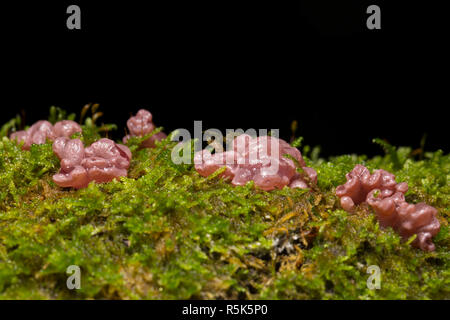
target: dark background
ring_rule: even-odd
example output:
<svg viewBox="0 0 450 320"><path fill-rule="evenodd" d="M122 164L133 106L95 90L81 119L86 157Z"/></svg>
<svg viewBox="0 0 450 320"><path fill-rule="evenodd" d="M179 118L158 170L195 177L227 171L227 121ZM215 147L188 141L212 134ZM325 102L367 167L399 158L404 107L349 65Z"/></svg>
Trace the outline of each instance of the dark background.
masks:
<svg viewBox="0 0 450 320"><path fill-rule="evenodd" d="M0 21L3 56L1 94L2 124L24 109L27 124L48 116L49 106L55 105L78 113L87 102L99 103L104 122L115 122L120 126L114 138L121 138L128 116L145 107L153 113L156 125L164 127L167 133L179 127L193 130L193 120L203 120L203 128L281 129L281 138L289 139L292 119L299 122L298 135L304 136L306 144L322 146L322 155L350 153L366 153L373 155L382 151L370 141L376 137L387 139L392 144L419 147L422 136L427 133L426 150L448 149L448 119L445 113L448 106L448 34L444 30L446 10L431 2L359 0L335 1L314 0L306 1L202 1L120 1L24 1L2 5ZM82 30L67 30L66 25L66 7L77 3L81 8ZM366 7L377 3L381 8L382 30L366 29Z"/></svg>

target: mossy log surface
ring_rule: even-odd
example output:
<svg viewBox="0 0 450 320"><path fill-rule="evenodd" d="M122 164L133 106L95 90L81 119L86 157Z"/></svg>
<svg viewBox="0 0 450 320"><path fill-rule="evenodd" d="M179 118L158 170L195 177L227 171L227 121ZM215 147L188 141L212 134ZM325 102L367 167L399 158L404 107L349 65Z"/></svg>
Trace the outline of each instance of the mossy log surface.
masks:
<svg viewBox="0 0 450 320"><path fill-rule="evenodd" d="M3 128L0 143L0 299L303 299L450 299L450 237L448 224L450 209L450 157L441 151L413 154L410 148L390 148L386 155L369 159L365 156L345 155L324 159L320 158L316 149L302 148L307 165L318 171L318 184L310 190L288 189L266 192L255 188L251 183L241 187L234 187L216 175L204 179L189 165L176 165L171 160L171 151L175 143L165 139L153 149L137 149L140 139L132 138L128 144L134 154L128 177L105 184L91 183L88 188L80 190L64 189L55 185L50 178L59 170L59 161L52 151L51 144L33 145L30 151L23 151L18 144L5 137L7 131L15 123L13 119ZM392 229L381 229L371 209L363 204L351 215L342 210L334 193L336 186L345 182L345 176L359 162L371 170L379 168L394 172L397 182L408 182L407 202L415 203L423 201L438 208L441 231L434 239L436 251L424 252L402 241ZM81 268L81 290L68 290L66 268L74 264ZM381 288L373 291L367 287L367 268L372 265L380 266L381 274ZM101 135L98 129L89 117L83 126L84 132L82 138L87 145Z"/></svg>

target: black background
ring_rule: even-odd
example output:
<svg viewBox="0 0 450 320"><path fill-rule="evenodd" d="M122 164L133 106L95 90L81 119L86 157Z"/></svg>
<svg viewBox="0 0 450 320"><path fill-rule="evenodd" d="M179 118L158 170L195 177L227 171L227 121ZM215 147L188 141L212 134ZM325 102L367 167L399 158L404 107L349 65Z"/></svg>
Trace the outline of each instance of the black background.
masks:
<svg viewBox="0 0 450 320"><path fill-rule="evenodd" d="M357 153L377 154L382 151L370 141L377 136L397 145L419 146L422 135L427 134L426 150L442 149L447 152L448 65L448 35L445 30L445 9L431 2L359 0L335 1L314 0L306 1L159 1L61 1L23 1L2 5L0 18L2 46L1 123L5 122L21 111L25 111L27 125L47 116L49 107L55 105L78 113L87 102L99 103L104 114L103 121L118 123L119 127L115 138L121 138L128 116L143 107L152 111L156 125L165 127L166 133L180 127L193 131L193 120L203 120L203 128L281 129L281 138L289 139L292 119L299 122L298 135L304 136L306 144L322 146L322 155ZM366 8L370 3L381 6L382 30L366 29ZM66 7L77 3L81 8L82 30L67 30L66 25Z"/></svg>

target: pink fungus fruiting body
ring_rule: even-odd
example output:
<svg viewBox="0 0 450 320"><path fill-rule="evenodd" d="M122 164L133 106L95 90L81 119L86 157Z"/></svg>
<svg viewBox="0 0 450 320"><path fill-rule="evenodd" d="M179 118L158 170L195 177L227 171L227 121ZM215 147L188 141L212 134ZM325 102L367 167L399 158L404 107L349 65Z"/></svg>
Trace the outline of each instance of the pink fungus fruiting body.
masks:
<svg viewBox="0 0 450 320"><path fill-rule="evenodd" d="M299 150L291 146L283 140L273 137L268 136L256 137L254 138L247 134L243 134L233 139L231 151L219 152L213 154L207 149L197 152L194 157L195 168L200 175L206 177L212 174L219 169L225 167L225 171L220 176L229 178L234 186L244 185L249 181L253 180L256 186L267 191L275 189L281 189L285 186L296 188L308 188L311 182L316 184L317 180L317 175L314 169L306 167L305 163ZM296 169L297 165L293 160L285 156L286 154L295 159L299 167L303 169L302 173L298 173Z"/></svg>
<svg viewBox="0 0 450 320"><path fill-rule="evenodd" d="M155 125L152 121L152 114L148 110L142 109L137 112L137 114L129 118L127 122L127 126L130 133L123 138L123 143L126 143L130 137L142 137L150 133L155 129ZM144 148L153 148L155 145L155 141L159 141L167 137L165 133L159 132L142 142L141 147Z"/></svg>
<svg viewBox="0 0 450 320"><path fill-rule="evenodd" d="M53 176L53 181L58 185L62 187L72 187L78 189L87 187L90 182L93 181L100 183L108 182L116 178L123 176L127 176L127 172L132 155L128 147L116 143L109 139L104 138L95 142L85 149L81 139L69 139L64 137L60 137L55 140L53 144L53 150L60 160L61 169L59 173Z"/></svg>
<svg viewBox="0 0 450 320"><path fill-rule="evenodd" d="M411 243L415 246L427 251L432 251L436 248L431 239L440 231L440 224L437 218L437 209L424 203L412 204L407 203L404 196L408 189L407 183L396 183L394 175L384 170L375 170L372 175L367 168L361 165L356 165L353 170L346 175L347 182L343 185L336 187L336 194L341 200L341 205L347 212L353 212L356 205L366 202L373 208L381 226L386 227L390 226L401 235L403 239L407 239L415 234L417 235L416 239Z"/></svg>
<svg viewBox="0 0 450 320"><path fill-rule="evenodd" d="M53 125L48 121L44 120L40 120L32 125L29 129L15 132L10 135L10 139L15 140L19 142L24 142L22 148L25 150L29 150L32 144L44 144L48 138L48 140L53 141L59 137L63 137L68 138L75 133L82 132L82 130L79 124L71 120L64 120L57 122Z"/></svg>
<svg viewBox="0 0 450 320"><path fill-rule="evenodd" d="M399 192L403 194L409 189L406 183L397 184L395 181L395 176L387 171L381 169L375 170L372 175L365 166L357 164L352 171L346 174L347 182L343 185L338 186L336 189L336 195L340 197L342 206L346 211L353 212L354 206L366 201L367 196L369 192L375 189L380 189L384 196L389 196L396 192Z"/></svg>

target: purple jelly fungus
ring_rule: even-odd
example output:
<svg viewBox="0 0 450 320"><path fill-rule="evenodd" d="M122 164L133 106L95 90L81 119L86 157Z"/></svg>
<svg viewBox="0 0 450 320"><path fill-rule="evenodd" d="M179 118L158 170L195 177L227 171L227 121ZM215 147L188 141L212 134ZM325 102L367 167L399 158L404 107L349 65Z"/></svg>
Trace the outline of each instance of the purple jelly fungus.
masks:
<svg viewBox="0 0 450 320"><path fill-rule="evenodd" d="M55 140L52 147L54 152L60 160L60 173L53 175L53 181L58 185L62 187L72 187L77 189L84 188L92 181L99 183L109 182L118 177L127 176L127 171L129 167L132 155L128 147L116 143L109 139L104 138L95 142L85 149L81 139L69 139L64 137L60 137Z"/></svg>
<svg viewBox="0 0 450 320"><path fill-rule="evenodd" d="M150 133L155 129L155 125L152 121L152 114L148 110L142 109L137 112L137 114L129 118L127 122L127 126L130 133L123 138L123 143L126 143L130 137L142 137ZM153 148L155 145L155 141L159 141L167 137L165 133L160 132L153 135L142 143L141 146L143 148Z"/></svg>
<svg viewBox="0 0 450 320"><path fill-rule="evenodd" d="M79 124L71 120L65 120L57 122L53 125L49 122L45 120L41 120L32 125L29 129L15 132L10 135L10 140L16 140L19 142L24 142L22 149L29 150L32 144L44 144L47 139L53 142L56 138L61 137L70 138L71 135L78 132L83 132Z"/></svg>
<svg viewBox="0 0 450 320"><path fill-rule="evenodd" d="M212 174L219 169L225 167L225 171L219 175L225 178L229 178L233 186L243 185L252 180L257 187L267 191L275 189L282 189L285 185L294 188L308 188L310 184L317 182L317 174L314 169L306 167L304 160L299 150L291 146L283 140L274 137L266 136L253 138L245 133L233 139L232 150L213 154L207 149L197 152L194 157L195 169L201 175L206 177ZM304 170L300 173L297 172L296 167L300 167ZM285 156L286 154L296 160L294 161L290 158Z"/></svg>
<svg viewBox="0 0 450 320"><path fill-rule="evenodd" d="M366 202L373 208L378 219L381 227L392 227L405 241L415 234L418 236L411 244L425 251L432 251L436 249L431 239L440 231L440 224L437 218L437 209L424 203L412 204L407 203L404 196L408 189L407 183L396 183L394 175L384 170L375 170L372 175L367 168L358 164L354 168L351 172L346 175L347 182L341 185L336 188L336 194L340 199L342 208L349 212L353 212L356 205Z"/></svg>

